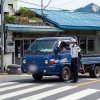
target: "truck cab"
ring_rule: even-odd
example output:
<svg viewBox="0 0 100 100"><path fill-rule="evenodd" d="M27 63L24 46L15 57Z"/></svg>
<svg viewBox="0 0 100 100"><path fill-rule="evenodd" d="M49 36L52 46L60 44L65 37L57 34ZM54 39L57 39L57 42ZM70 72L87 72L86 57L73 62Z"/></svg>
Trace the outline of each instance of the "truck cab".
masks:
<svg viewBox="0 0 100 100"><path fill-rule="evenodd" d="M39 38L34 41L29 47L26 52L22 60L22 64L21 69L23 73L27 73L32 75L32 77L36 80L41 80L43 76L50 76L54 75L58 76L61 81L68 81L71 77L72 76L71 71L71 57L69 45L70 45L71 39L73 39L73 38L77 40L77 38L73 37L48 37L44 38ZM63 40L66 43L65 50L61 50L60 47L60 45ZM78 46L78 41L77 44Z"/></svg>

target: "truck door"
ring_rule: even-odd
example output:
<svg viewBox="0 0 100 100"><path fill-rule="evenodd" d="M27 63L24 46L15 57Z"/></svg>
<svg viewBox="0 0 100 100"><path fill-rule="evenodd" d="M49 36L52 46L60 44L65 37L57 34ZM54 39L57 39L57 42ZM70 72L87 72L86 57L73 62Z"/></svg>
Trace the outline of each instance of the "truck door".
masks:
<svg viewBox="0 0 100 100"><path fill-rule="evenodd" d="M65 49L60 51L58 55L57 55L60 61L60 62L65 63L67 63L71 61L70 49L69 48L70 41L68 40L63 40L65 43L66 44ZM61 43L61 42L60 40L59 43L59 47Z"/></svg>

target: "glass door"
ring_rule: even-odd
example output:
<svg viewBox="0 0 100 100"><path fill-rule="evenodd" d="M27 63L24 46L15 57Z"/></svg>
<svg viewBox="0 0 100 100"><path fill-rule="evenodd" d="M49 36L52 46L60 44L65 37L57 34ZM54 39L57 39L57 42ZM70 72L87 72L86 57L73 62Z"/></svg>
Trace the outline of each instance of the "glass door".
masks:
<svg viewBox="0 0 100 100"><path fill-rule="evenodd" d="M20 56L21 58L20 54L21 50L20 46L21 44L21 40L15 40L15 64L21 65L20 64Z"/></svg>
<svg viewBox="0 0 100 100"><path fill-rule="evenodd" d="M30 45L31 44L31 40L24 40L24 45L23 48L24 46L23 52L23 56L24 54Z"/></svg>
<svg viewBox="0 0 100 100"><path fill-rule="evenodd" d="M29 40L25 39L23 40L15 40L15 64L17 64L21 65L22 63L22 59L27 49L31 44L34 40Z"/></svg>

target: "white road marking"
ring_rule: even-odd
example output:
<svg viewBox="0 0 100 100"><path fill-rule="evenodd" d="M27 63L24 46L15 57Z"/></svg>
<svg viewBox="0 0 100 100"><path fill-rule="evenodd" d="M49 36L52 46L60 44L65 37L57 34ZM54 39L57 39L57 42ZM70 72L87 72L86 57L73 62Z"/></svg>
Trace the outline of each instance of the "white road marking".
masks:
<svg viewBox="0 0 100 100"><path fill-rule="evenodd" d="M35 84L30 83L32 84L29 83L27 84L21 84L8 87L2 88L0 88L0 92L13 89L20 88L26 86L33 85Z"/></svg>
<svg viewBox="0 0 100 100"><path fill-rule="evenodd" d="M45 97L53 95L61 92L69 90L75 88L74 86L65 86L63 87L51 90L44 92L31 96L24 98L18 100L33 100L35 97L35 100L41 99Z"/></svg>
<svg viewBox="0 0 100 100"><path fill-rule="evenodd" d="M82 78L85 80L99 80L97 79L91 79L93 78L90 79L86 78Z"/></svg>
<svg viewBox="0 0 100 100"><path fill-rule="evenodd" d="M46 88L53 86L55 85L49 84L44 84L46 85L36 86L38 87L33 87L26 89L13 92L2 95L0 95L0 100L5 99L16 96L20 95L34 91Z"/></svg>
<svg viewBox="0 0 100 100"><path fill-rule="evenodd" d="M7 85L14 84L17 82L6 82L4 83L0 83L0 87L1 86Z"/></svg>
<svg viewBox="0 0 100 100"><path fill-rule="evenodd" d="M80 91L70 95L66 96L62 98L56 100L77 100L89 95L90 95L99 91L100 91L100 90L94 89L85 89L87 90Z"/></svg>
<svg viewBox="0 0 100 100"><path fill-rule="evenodd" d="M22 76L31 76L33 75L25 74L23 75L19 75Z"/></svg>

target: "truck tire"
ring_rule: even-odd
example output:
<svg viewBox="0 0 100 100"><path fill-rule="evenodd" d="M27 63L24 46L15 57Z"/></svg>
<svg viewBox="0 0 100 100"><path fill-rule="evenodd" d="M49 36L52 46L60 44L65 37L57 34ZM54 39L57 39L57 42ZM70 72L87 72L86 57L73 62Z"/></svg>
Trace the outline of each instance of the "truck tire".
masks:
<svg viewBox="0 0 100 100"><path fill-rule="evenodd" d="M44 75L33 75L32 73L32 77L36 80L41 80L43 76Z"/></svg>
<svg viewBox="0 0 100 100"><path fill-rule="evenodd" d="M100 66L95 66L94 70L90 70L89 73L91 78L99 78L100 76Z"/></svg>
<svg viewBox="0 0 100 100"><path fill-rule="evenodd" d="M61 74L60 72L59 79L62 81L66 81L70 80L71 74L70 68L68 66L64 66L62 69Z"/></svg>

